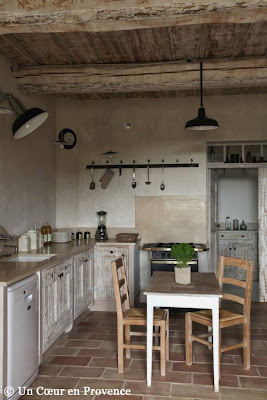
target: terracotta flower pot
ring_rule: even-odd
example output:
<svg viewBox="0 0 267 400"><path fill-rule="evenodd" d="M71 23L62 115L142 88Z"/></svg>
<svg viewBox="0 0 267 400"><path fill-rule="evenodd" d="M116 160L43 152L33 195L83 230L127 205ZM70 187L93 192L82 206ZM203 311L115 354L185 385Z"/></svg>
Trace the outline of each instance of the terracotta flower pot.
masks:
<svg viewBox="0 0 267 400"><path fill-rule="evenodd" d="M175 282L178 283L183 284L185 285L190 284L191 280L191 267L187 267L183 268L176 267L174 268L175 272Z"/></svg>

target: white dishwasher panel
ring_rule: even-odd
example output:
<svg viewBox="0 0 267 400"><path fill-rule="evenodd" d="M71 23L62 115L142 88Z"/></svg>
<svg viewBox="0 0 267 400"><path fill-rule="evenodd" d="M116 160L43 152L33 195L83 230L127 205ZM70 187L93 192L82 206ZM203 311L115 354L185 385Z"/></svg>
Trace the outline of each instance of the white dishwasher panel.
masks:
<svg viewBox="0 0 267 400"><path fill-rule="evenodd" d="M38 337L39 331L38 327L39 321L39 303L38 276L35 274L27 278L12 285L8 289L8 352L7 359L8 357L7 379L8 385L15 389L15 394L10 399L14 400L19 398L18 388L23 386L28 387L35 378L38 372Z"/></svg>

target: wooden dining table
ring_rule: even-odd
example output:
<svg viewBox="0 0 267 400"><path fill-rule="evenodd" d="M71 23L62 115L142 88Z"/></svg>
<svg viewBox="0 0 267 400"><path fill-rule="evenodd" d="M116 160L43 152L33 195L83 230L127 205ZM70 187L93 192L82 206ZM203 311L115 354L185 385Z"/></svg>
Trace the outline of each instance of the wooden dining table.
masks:
<svg viewBox="0 0 267 400"><path fill-rule="evenodd" d="M153 321L154 307L163 307L199 309L212 309L212 325L213 347L213 362L214 388L215 392L219 392L219 301L222 296L218 283L214 273L200 273L196 272L191 274L191 284L185 285L176 283L174 277L174 272L154 272L144 293L147 297L147 386L151 386L152 376L152 361Z"/></svg>

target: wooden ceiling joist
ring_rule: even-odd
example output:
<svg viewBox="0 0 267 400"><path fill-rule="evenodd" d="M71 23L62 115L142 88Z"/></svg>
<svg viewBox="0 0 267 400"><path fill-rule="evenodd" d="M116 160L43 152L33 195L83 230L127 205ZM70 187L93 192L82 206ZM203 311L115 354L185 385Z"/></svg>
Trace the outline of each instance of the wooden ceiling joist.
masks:
<svg viewBox="0 0 267 400"><path fill-rule="evenodd" d="M14 73L16 84L19 91L24 93L63 94L101 93L151 91L166 91L171 90L182 91L198 89L200 84L199 71L199 62L163 62L161 63L133 64L78 65L60 66L44 66L22 67ZM267 58L258 58L235 60L224 60L204 63L203 68L204 89L216 90L234 88L267 87Z"/></svg>
<svg viewBox="0 0 267 400"><path fill-rule="evenodd" d="M85 31L91 32L116 31L182 25L188 25L214 23L252 23L267 20L267 0L227 0L223 1L205 0L188 1L184 0L148 0L144 1L136 0L101 0L97 1L89 0L0 0L0 35L10 33L64 32Z"/></svg>

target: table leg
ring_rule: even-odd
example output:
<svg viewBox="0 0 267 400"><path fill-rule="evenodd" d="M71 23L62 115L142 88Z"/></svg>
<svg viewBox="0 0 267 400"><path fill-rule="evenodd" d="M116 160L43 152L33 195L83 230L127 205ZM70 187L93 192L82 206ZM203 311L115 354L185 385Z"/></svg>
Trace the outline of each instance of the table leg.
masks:
<svg viewBox="0 0 267 400"><path fill-rule="evenodd" d="M151 300L148 295L147 298L147 386L151 386L152 376L152 357L153 327L153 305L151 304Z"/></svg>
<svg viewBox="0 0 267 400"><path fill-rule="evenodd" d="M215 304L212 309L212 313L213 343L213 362L214 382L214 388L215 392L219 392L219 340L219 299L218 299Z"/></svg>

